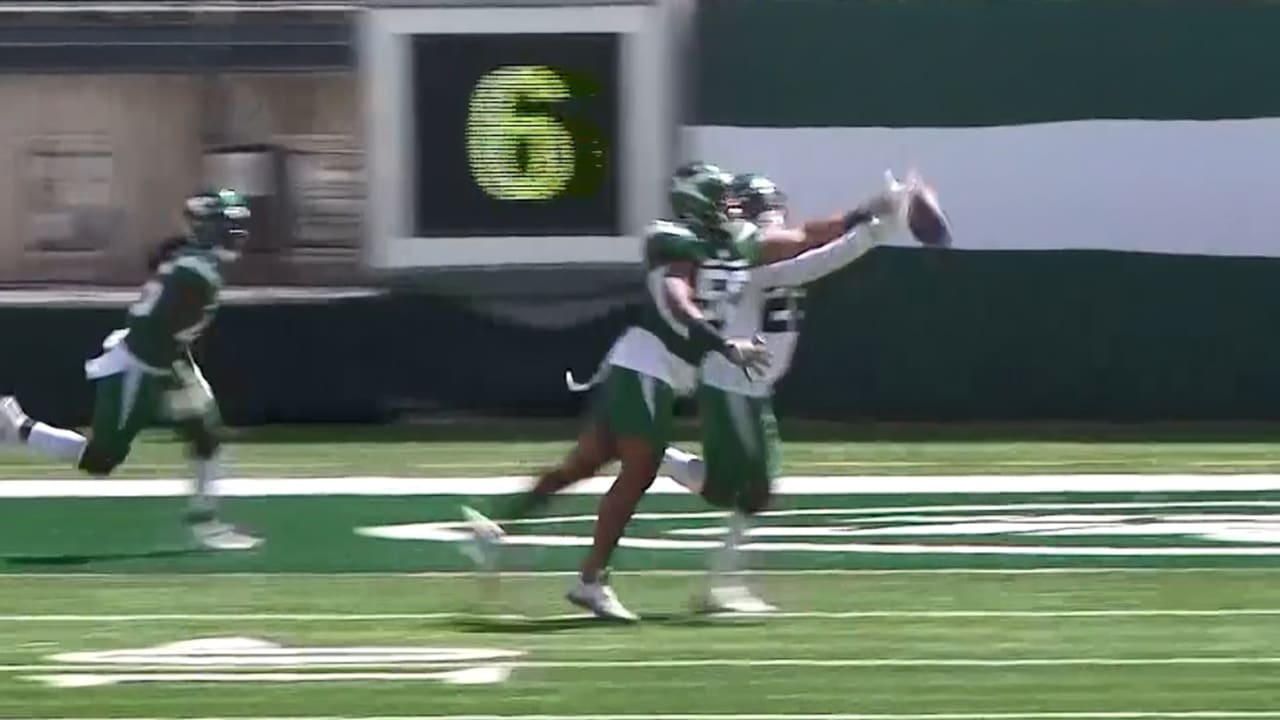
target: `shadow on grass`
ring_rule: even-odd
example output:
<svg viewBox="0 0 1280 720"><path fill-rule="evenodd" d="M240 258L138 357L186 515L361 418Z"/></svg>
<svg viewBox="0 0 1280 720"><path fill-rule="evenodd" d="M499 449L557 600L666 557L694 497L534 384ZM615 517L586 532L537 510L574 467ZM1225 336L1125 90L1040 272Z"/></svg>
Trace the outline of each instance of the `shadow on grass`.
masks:
<svg viewBox="0 0 1280 720"><path fill-rule="evenodd" d="M156 559L163 559L196 555L208 552L198 548L171 548L146 551L131 552L35 555L8 555L0 557L6 565L22 567L56 567L79 566L102 562Z"/></svg>
<svg viewBox="0 0 1280 720"><path fill-rule="evenodd" d="M645 614L640 622L632 623L603 619L588 615L574 615L539 617L499 616L476 615L457 619L449 623L453 628L462 632L504 634L546 634L586 629L615 628L622 629L652 627L716 627L742 625L758 625L768 620L767 616L715 616L689 612L685 613L665 613Z"/></svg>

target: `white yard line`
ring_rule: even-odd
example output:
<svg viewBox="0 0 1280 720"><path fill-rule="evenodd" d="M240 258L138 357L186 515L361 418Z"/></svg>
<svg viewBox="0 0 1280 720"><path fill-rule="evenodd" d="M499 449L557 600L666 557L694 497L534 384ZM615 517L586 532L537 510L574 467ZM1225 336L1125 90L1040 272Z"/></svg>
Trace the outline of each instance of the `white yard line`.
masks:
<svg viewBox="0 0 1280 720"><path fill-rule="evenodd" d="M345 464L333 462L233 462L236 469L249 468L256 468L268 470L275 470L295 468L300 469L311 469L345 467ZM131 472L152 471L187 471L190 467L189 463L174 462L170 463L130 463L124 468ZM0 460L0 470L11 471L31 471L32 467L30 462L7 462ZM64 473L65 468L49 467L50 472ZM42 481L49 482L63 482L68 481L54 477ZM18 478L12 482L22 482L26 480ZM12 480L0 479L0 483L9 482ZM136 479L146 481L146 477Z"/></svg>
<svg viewBox="0 0 1280 720"><path fill-rule="evenodd" d="M22 614L0 615L0 622L89 623L104 622L224 622L231 621L254 622L356 622L467 619L546 621L589 617L582 614L525 615L509 614L488 615L468 613L437 612L433 613L186 613L126 614ZM1095 609L1073 610L983 610L934 611L920 610L814 611L779 612L756 616L777 619L1017 619L1178 617L1235 617L1280 616L1280 608L1240 608L1236 609Z"/></svg>
<svg viewBox="0 0 1280 720"><path fill-rule="evenodd" d="M345 580L380 579L463 579L476 577L475 571L377 572L336 572L330 573L281 571L277 572L144 573L68 573L48 572L26 573L0 573L0 585L7 580L26 584L44 579L57 581L112 579L119 585L164 582L200 583L209 581L243 579L292 581L302 579ZM827 576L841 577L921 575L927 576L970 575L1063 575L1162 574L1242 574L1275 576L1278 569L1263 567L1204 566L1200 567L1085 567L1027 568L804 569L753 570L742 574L754 577ZM707 575L705 570L650 569L629 571L621 570L611 572L612 577L701 577ZM579 571L565 570L561 571L518 571L504 572L503 577L527 579L577 577Z"/></svg>
<svg viewBox="0 0 1280 720"><path fill-rule="evenodd" d="M788 714L598 714L485 715L349 716L252 716L176 718L147 717L143 718L64 718L60 720L1156 720L1246 720L1280 718L1280 710L1202 710L1198 711L1122 711L937 713ZM44 718L16 718L13 720L48 720Z"/></svg>
<svg viewBox="0 0 1280 720"><path fill-rule="evenodd" d="M1127 466L1141 462L1174 465L1179 463L1159 457L1137 457L1130 456L1115 458L1083 458L1071 460L993 460L986 458L969 459L958 457L945 460L794 460L788 463L793 468L827 468L836 467L869 468L970 467L1053 467L1068 468L1076 466L1103 466L1112 465ZM428 470L495 469L501 468L520 469L542 466L541 462L512 460L494 460L489 461L433 462L411 463L411 467ZM1240 465L1280 465L1280 459L1274 460L1241 460ZM1191 466L1231 466L1234 462L1226 460L1209 463L1185 462L1180 464Z"/></svg>
<svg viewBox="0 0 1280 720"><path fill-rule="evenodd" d="M751 669L785 667L828 668L1017 668L1048 667L1151 667L1174 666L1265 666L1280 665L1280 657L1164 657L1142 658L1103 657L981 658L705 658L671 659L508 661L493 661L484 663L519 669L561 669L584 670L715 668L727 667ZM0 664L0 672L107 672L117 669L126 669L132 672L172 671L174 664L47 663L43 664ZM326 669L358 668L369 669L385 668L398 669L455 666L459 663L402 661L398 662L336 662L323 664ZM188 664L203 670L224 671L245 670L242 664L206 662ZM273 669L315 669L315 663L281 663L272 664Z"/></svg>
<svg viewBox="0 0 1280 720"><path fill-rule="evenodd" d="M1002 493L1018 494L1064 492L1112 493L1155 492L1238 492L1280 491L1280 474L1175 474L1159 475L1124 474L1044 475L888 476L788 476L777 480L776 492L786 495L852 495ZM526 490L531 480L526 475L479 477L425 478L370 476L366 477L290 478L250 477L224 479L217 487L219 494L231 497L315 496L332 495L363 496L479 496L512 494ZM183 497L189 493L190 481L184 478L140 480L0 480L0 498ZM592 477L568 490L569 494L601 495L612 485L613 477ZM650 488L649 494L688 494L684 488L664 476Z"/></svg>
<svg viewBox="0 0 1280 720"><path fill-rule="evenodd" d="M1005 467L1058 467L1119 465L1126 466L1141 462L1172 464L1177 463L1162 457L1145 457L1127 456L1115 458L1089 458L1050 460L993 460L986 458L970 458L956 457L945 460L919 461L867 460L798 460L788 463L794 467L881 467L885 468L902 467L953 467L962 466ZM1280 461L1268 461L1272 464L1280 464ZM1231 464L1225 461L1219 464ZM1183 463L1193 465L1198 463Z"/></svg>

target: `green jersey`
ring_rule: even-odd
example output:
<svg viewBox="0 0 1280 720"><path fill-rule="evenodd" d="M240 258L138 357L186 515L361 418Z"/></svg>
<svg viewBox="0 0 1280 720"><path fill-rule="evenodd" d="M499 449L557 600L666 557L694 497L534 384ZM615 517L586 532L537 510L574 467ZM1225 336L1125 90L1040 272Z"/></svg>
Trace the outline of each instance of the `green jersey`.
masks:
<svg viewBox="0 0 1280 720"><path fill-rule="evenodd" d="M742 296L742 292L750 278L749 268L761 262L761 232L758 227L746 221L734 221L714 229L689 223L661 220L649 225L644 244L648 291L640 325L660 339L670 353L690 364L698 365L703 355L689 339L689 330L670 306L665 293L664 280L669 264L684 262L692 264L696 270L693 281L694 299L711 325L720 328L732 317Z"/></svg>
<svg viewBox="0 0 1280 720"><path fill-rule="evenodd" d="M129 307L126 342L129 351L141 362L156 368L169 368L176 359L187 355L190 346L211 322L218 305L218 295L223 283L217 258L211 251L195 248L187 248L178 251L170 258L158 266L152 278L143 286L140 299Z"/></svg>

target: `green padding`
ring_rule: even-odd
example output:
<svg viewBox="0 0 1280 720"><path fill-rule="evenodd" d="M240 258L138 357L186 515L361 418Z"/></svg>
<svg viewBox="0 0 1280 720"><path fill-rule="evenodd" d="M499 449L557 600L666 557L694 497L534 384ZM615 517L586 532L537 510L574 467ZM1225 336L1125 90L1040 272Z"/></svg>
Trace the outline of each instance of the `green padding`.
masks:
<svg viewBox="0 0 1280 720"><path fill-rule="evenodd" d="M1280 260L1088 252L933 252L885 247L813 287L795 365L778 392L780 417L964 420L1280 419L1280 334L1275 329L1280 313ZM572 416L586 399L564 389L564 370L589 376L628 317L625 309L563 329L539 329L489 317L460 299L400 295L320 305L225 307L197 355L230 423L374 420L402 405L490 415ZM119 317L118 310L0 308L6 351L0 354L0 391L15 390L33 413L61 423L87 421L91 395L81 367Z"/></svg>
<svg viewBox="0 0 1280 720"><path fill-rule="evenodd" d="M692 124L746 126L985 126L1100 118L1201 119L1280 116L1280 3L1258 0L818 0L700 0L697 18L697 79Z"/></svg>

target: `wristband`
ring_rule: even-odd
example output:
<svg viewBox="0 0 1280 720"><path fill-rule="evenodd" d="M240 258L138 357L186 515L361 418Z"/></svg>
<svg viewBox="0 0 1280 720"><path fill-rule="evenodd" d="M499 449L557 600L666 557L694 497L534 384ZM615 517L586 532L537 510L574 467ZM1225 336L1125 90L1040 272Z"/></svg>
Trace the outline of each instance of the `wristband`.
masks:
<svg viewBox="0 0 1280 720"><path fill-rule="evenodd" d="M705 319L690 320L689 327L690 333L689 338L696 350L701 353L712 352L712 351L726 353L729 347L726 339Z"/></svg>
<svg viewBox="0 0 1280 720"><path fill-rule="evenodd" d="M842 219L843 223L843 232L847 234L859 225L869 222L874 216L870 213L861 209L855 209L845 213Z"/></svg>

